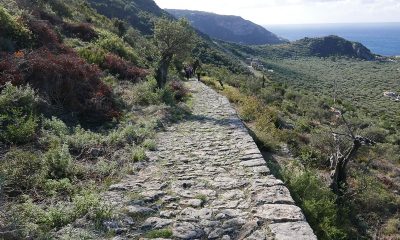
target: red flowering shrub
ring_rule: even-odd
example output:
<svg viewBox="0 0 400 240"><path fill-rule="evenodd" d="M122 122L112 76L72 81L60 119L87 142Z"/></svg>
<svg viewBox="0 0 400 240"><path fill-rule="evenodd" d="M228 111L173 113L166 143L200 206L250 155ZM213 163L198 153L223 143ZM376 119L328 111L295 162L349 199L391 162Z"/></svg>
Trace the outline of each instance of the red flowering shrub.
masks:
<svg viewBox="0 0 400 240"><path fill-rule="evenodd" d="M6 82L10 82L15 85L21 84L23 77L18 69L16 64L11 56L5 56L0 62L0 87L5 85Z"/></svg>
<svg viewBox="0 0 400 240"><path fill-rule="evenodd" d="M0 62L0 83L10 81L15 85L28 84L38 91L41 96L48 102L53 109L57 109L60 114L68 113L77 116L83 123L96 123L111 120L120 116L119 110L114 100L111 89L100 80L102 72L96 65L90 65L74 53L67 53L55 54L46 49L39 49L26 55L25 59L9 58L7 62L5 61Z"/></svg>
<svg viewBox="0 0 400 240"><path fill-rule="evenodd" d="M50 49L54 49L55 50L61 48L61 40L60 38L54 30L52 26L46 21L40 20L30 20L28 23L29 28L33 33L35 40L36 46L38 47L42 47L44 46Z"/></svg>
<svg viewBox="0 0 400 240"><path fill-rule="evenodd" d="M186 97L188 96L189 92L189 90L185 87L181 81L173 80L175 81L171 81L170 84L169 84L174 94L176 100L181 101Z"/></svg>
<svg viewBox="0 0 400 240"><path fill-rule="evenodd" d="M101 65L102 68L108 70L112 73L114 74L118 74L121 79L129 80L133 82L136 82L147 75L149 73L145 70L137 67L130 64L130 63L123 59L113 54L107 54L105 57L104 61Z"/></svg>
<svg viewBox="0 0 400 240"><path fill-rule="evenodd" d="M75 37L88 42L98 37L98 35L91 25L87 23L74 24L68 23L64 23L62 26L64 31L67 36L71 37Z"/></svg>

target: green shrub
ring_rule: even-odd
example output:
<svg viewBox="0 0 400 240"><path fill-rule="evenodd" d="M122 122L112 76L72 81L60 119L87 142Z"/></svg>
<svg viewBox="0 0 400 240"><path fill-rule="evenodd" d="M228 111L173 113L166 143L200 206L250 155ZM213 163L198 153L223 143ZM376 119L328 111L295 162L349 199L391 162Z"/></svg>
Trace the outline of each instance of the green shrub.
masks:
<svg viewBox="0 0 400 240"><path fill-rule="evenodd" d="M291 170L287 169L284 175L288 183L289 188L293 197L303 210L306 216L307 220L313 228L319 239L347 239L347 235L345 229L341 226L347 223L343 219L339 219L338 207L335 203L337 197L327 188L324 185L315 174L309 171L297 174L293 174L293 169Z"/></svg>
<svg viewBox="0 0 400 240"><path fill-rule="evenodd" d="M151 139L146 139L142 144L143 147L151 151L153 151L157 150L157 145L155 141Z"/></svg>
<svg viewBox="0 0 400 240"><path fill-rule="evenodd" d="M28 86L15 87L6 82L6 86L0 94L0 140L13 143L26 143L32 141L35 137L38 125L38 118L36 114L36 110L38 102L39 101L35 94L34 90Z"/></svg>
<svg viewBox="0 0 400 240"><path fill-rule="evenodd" d="M71 154L70 156L69 148L67 144L63 144L63 145L50 149L45 155L46 162L48 167L48 173L50 178L55 179L60 179L64 178L69 177L72 172L72 168L73 160Z"/></svg>
<svg viewBox="0 0 400 240"><path fill-rule="evenodd" d="M111 208L103 203L102 203L100 198L98 194L91 192L87 191L82 193L83 194L78 195L73 198L74 212L75 217L78 218L87 215L88 218L92 220L97 224L101 224L103 220L109 219L111 216Z"/></svg>
<svg viewBox="0 0 400 240"><path fill-rule="evenodd" d="M239 111L241 118L245 121L254 121L262 108L261 104L256 97L246 97L246 98L242 100L240 106Z"/></svg>
<svg viewBox="0 0 400 240"><path fill-rule="evenodd" d="M400 219L398 218L392 218L387 221L386 226L384 230L384 233L387 235L393 235L395 234L400 235Z"/></svg>
<svg viewBox="0 0 400 240"><path fill-rule="evenodd" d="M99 65L103 63L106 55L107 53L106 51L100 48L89 46L91 47L80 48L78 49L78 53L80 57L84 58L86 61L90 63Z"/></svg>
<svg viewBox="0 0 400 240"><path fill-rule="evenodd" d="M0 175L3 180L4 178L4 188L6 192L20 191L31 190L42 185L44 182L47 175L47 167L43 159L41 158L40 153L36 153L17 149L11 149L4 157L0 162Z"/></svg>
<svg viewBox="0 0 400 240"><path fill-rule="evenodd" d="M50 238L49 233L52 229L61 227L66 225L70 223L75 219L73 214L73 210L69 204L64 202L60 202L55 205L47 207L35 204L32 199L28 197L23 203L14 205L12 210L19 213L14 216L10 220L19 225L18 232L21 238L47 239Z"/></svg>
<svg viewBox="0 0 400 240"><path fill-rule="evenodd" d="M89 130L86 130L79 126L75 127L72 135L68 136L67 141L68 144L70 148L73 152L80 152L84 149L88 149L91 147L101 145L104 141L104 136L98 133L93 132Z"/></svg>
<svg viewBox="0 0 400 240"><path fill-rule="evenodd" d="M109 176L113 175L114 173L118 171L118 163L114 161L107 161L103 159L101 159L95 164L94 169L96 176L97 176L102 179Z"/></svg>
<svg viewBox="0 0 400 240"><path fill-rule="evenodd" d="M0 51L15 51L14 47L15 48L21 48L29 46L31 38L31 33L26 26L23 25L21 19L15 17L8 13L6 9L2 6L0 6L0 30L1 34L0 39ZM7 42L9 44L3 44Z"/></svg>
<svg viewBox="0 0 400 240"><path fill-rule="evenodd" d="M59 137L63 137L68 134L69 134L69 129L63 121L55 117L50 118L52 119L44 119L42 122L42 129L53 134Z"/></svg>
<svg viewBox="0 0 400 240"><path fill-rule="evenodd" d="M57 180L51 179L47 179L44 185L44 190L45 190L47 195L52 196L56 196L58 193L63 194L70 194L73 192L74 188L71 182L68 178L62 178L64 179Z"/></svg>
<svg viewBox="0 0 400 240"><path fill-rule="evenodd" d="M130 102L133 105L144 105L142 106L153 105L158 104L162 102L162 94L159 94L163 91L161 90L157 90L157 84L156 79L152 78L147 81L142 82L135 85L133 88L131 96L132 98Z"/></svg>
<svg viewBox="0 0 400 240"><path fill-rule="evenodd" d="M137 54L132 47L131 47L120 38L115 35L108 33L102 32L102 37L97 41L96 45L103 49L107 51L115 54L125 59L134 63L138 63L139 59L138 55Z"/></svg>
<svg viewBox="0 0 400 240"><path fill-rule="evenodd" d="M133 147L132 154L132 159L134 162L143 161L147 159L146 152L145 154L145 149L141 147L135 147L134 149Z"/></svg>
<svg viewBox="0 0 400 240"><path fill-rule="evenodd" d="M160 229L158 230L153 230L149 232L146 233L146 238L154 239L155 238L171 238L173 234L171 229Z"/></svg>

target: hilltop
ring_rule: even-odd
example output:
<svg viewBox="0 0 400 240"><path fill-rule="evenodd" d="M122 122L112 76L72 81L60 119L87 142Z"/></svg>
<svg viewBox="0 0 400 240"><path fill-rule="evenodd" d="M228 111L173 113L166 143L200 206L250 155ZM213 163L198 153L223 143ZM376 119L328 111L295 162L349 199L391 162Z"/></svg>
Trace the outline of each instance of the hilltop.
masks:
<svg viewBox="0 0 400 240"><path fill-rule="evenodd" d="M226 41L249 45L278 44L286 42L285 40L267 30L263 27L252 22L244 19L242 17L229 15L220 15L207 12L186 10L166 9L167 13L168 12L177 18L187 18L195 28L213 38Z"/></svg>
<svg viewBox="0 0 400 240"><path fill-rule="evenodd" d="M229 49L239 57L243 58L252 55L259 57L272 59L273 58L280 58L278 59L287 58L310 57L318 57L322 58L327 57L345 57L369 61L377 59L377 55L373 54L369 49L360 43L350 41L334 35L317 38L306 38L289 43L276 45L252 46L247 46L229 43L220 43L223 45L228 49Z"/></svg>

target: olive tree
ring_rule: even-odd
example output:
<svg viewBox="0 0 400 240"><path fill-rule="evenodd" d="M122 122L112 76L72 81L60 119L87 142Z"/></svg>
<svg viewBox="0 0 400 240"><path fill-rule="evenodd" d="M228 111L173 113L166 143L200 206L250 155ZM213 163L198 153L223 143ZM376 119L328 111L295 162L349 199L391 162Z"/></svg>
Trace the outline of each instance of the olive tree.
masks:
<svg viewBox="0 0 400 240"><path fill-rule="evenodd" d="M156 70L156 79L159 87L161 88L165 86L167 80L168 70L171 63L174 58L183 59L190 55L193 48L195 47L196 37L194 32L190 26L187 20L183 19L178 20L178 21L166 19L161 19L156 21L155 25L154 34L154 39L159 52L159 59L158 64Z"/></svg>

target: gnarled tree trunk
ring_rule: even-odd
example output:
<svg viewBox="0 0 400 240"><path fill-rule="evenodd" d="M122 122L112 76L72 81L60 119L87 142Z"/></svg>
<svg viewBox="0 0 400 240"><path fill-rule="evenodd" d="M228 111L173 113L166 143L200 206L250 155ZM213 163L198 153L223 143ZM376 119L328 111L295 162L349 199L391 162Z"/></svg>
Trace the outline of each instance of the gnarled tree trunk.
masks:
<svg viewBox="0 0 400 240"><path fill-rule="evenodd" d="M172 58L170 57L163 57L160 61L157 68L156 72L156 76L157 84L159 88L163 88L166 84L167 81L168 71Z"/></svg>

